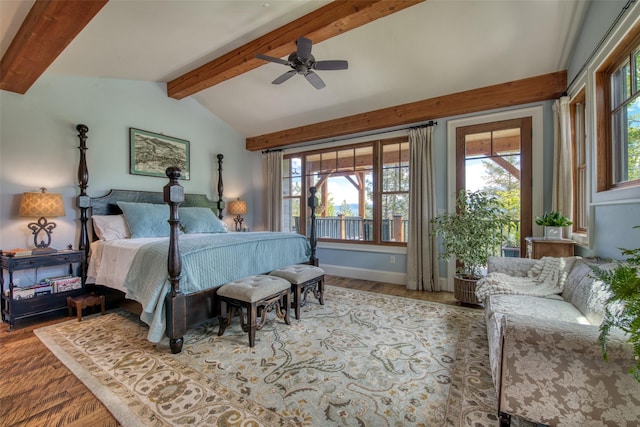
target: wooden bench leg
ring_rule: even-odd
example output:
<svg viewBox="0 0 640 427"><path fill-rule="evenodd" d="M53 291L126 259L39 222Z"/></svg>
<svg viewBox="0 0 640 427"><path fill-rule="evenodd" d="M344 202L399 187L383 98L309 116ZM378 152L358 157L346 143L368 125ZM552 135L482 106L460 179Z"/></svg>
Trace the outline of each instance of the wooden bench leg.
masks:
<svg viewBox="0 0 640 427"><path fill-rule="evenodd" d="M262 299L254 302L243 301L218 295L221 301L227 305L227 319L223 318L222 314L218 314L219 324L218 336L221 336L235 315L238 314L240 318L242 330L248 334L250 347L255 347L255 338L257 330L261 330L265 323L268 312L274 311L279 319L283 319L287 325L291 324L289 313L289 306L292 300L291 289L288 287L284 290ZM246 321L243 313L246 309ZM223 313L222 312L219 305L219 313Z"/></svg>
<svg viewBox="0 0 640 427"><path fill-rule="evenodd" d="M238 309L232 304L228 301L225 301L227 309L227 314L226 318L222 316L222 311L219 311L220 315L218 316L219 322L219 327L218 336L222 336L227 327L229 326L235 313ZM242 313L240 308L240 315L242 318Z"/></svg>
<svg viewBox="0 0 640 427"><path fill-rule="evenodd" d="M322 276L319 281L317 286L316 295L317 298L320 304L320 305L324 305L324 297L323 299L324 293L324 276Z"/></svg>
<svg viewBox="0 0 640 427"><path fill-rule="evenodd" d="M291 323L289 313L289 309L291 302L291 294L290 289L289 291L285 293L283 297L283 301L282 310L284 310L284 316L285 324L290 325ZM299 316L299 309L296 305L298 312L296 315L296 318L299 319L298 314Z"/></svg>
<svg viewBox="0 0 640 427"><path fill-rule="evenodd" d="M255 335L257 327L257 303L252 303L247 306L247 330L249 337L249 343L250 347L255 347Z"/></svg>
<svg viewBox="0 0 640 427"><path fill-rule="evenodd" d="M298 284L292 284L291 289L292 287L293 297L293 304L295 313L295 317L298 321L300 318L300 311L302 304L303 306L302 299L302 287Z"/></svg>

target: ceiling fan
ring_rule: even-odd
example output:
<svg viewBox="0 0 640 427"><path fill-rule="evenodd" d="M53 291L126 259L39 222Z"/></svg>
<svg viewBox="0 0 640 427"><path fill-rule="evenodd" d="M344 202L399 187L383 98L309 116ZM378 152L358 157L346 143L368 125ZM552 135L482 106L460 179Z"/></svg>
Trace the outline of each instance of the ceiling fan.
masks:
<svg viewBox="0 0 640 427"><path fill-rule="evenodd" d="M325 87L325 83L313 70L343 70L348 68L348 62L345 60L334 60L316 61L314 57L311 53L312 43L310 39L299 37L296 42L297 50L289 55L287 60L260 54L256 54L256 58L288 66L292 68L272 81L272 84L281 84L296 74L301 74L317 89L321 89Z"/></svg>

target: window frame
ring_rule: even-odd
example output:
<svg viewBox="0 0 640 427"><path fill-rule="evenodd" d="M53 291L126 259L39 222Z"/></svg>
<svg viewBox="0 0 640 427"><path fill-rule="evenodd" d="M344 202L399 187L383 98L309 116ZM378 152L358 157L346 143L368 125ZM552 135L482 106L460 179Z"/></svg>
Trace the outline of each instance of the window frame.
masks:
<svg viewBox="0 0 640 427"><path fill-rule="evenodd" d="M633 56L640 48L640 24L636 24L627 35L607 56L595 73L595 93L596 123L596 151L595 192L599 193L619 189L640 187L640 179L615 183L613 179L614 174L613 153L612 108L611 104L612 92L611 77L627 60L631 60L630 65L633 69ZM629 98L640 96L640 86L635 94ZM636 76L640 70L635 70Z"/></svg>
<svg viewBox="0 0 640 427"><path fill-rule="evenodd" d="M571 126L572 171L573 189L573 222L572 233L587 235L589 226L589 170L587 160L588 155L586 113L586 91L584 86L569 103ZM584 179L583 186L580 185L581 173Z"/></svg>
<svg viewBox="0 0 640 427"><path fill-rule="evenodd" d="M406 247L408 242L382 240L382 196L387 193L382 192L383 145L387 145L397 143L409 142L409 135L381 139L368 140L352 144L336 146L305 151L299 151L292 153L284 153L283 160L299 157L301 160L301 178L302 185L300 199L301 212L306 212L308 215L308 208L309 186L307 178L306 163L306 157L312 155L366 147L372 147L373 157L373 163L371 171L373 178L373 208L372 212L373 218L373 231L371 240L356 240L324 238L317 237L319 242L325 242L345 244L368 245ZM300 234L307 235L307 221L300 221Z"/></svg>

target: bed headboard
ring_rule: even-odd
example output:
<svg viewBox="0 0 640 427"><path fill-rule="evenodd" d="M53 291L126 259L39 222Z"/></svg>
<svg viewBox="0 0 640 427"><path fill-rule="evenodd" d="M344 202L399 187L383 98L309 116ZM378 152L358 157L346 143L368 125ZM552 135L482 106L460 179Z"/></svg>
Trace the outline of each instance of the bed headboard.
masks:
<svg viewBox="0 0 640 427"><path fill-rule="evenodd" d="M122 212L116 203L120 201L125 202L164 204L165 204L162 192L111 189L105 196L90 198L91 215L113 215L122 214ZM217 203L209 199L206 195L198 194L185 194L185 199L181 206L190 207L206 207L212 209L215 214L218 215Z"/></svg>
<svg viewBox="0 0 640 427"><path fill-rule="evenodd" d="M84 250L88 254L90 241L96 240L97 237L94 232L89 240L88 226L89 214L94 215L115 215L123 213L116 203L120 201L144 203L165 204L163 192L112 189L106 195L94 198L87 195L86 190L88 186L89 176L86 160L86 142L89 129L86 125L80 124L76 126L78 133L80 155L78 173L78 180L81 194L77 197L77 206L80 210L80 220L81 224L78 250ZM218 201L212 201L204 194L185 194L181 206L188 207L206 207L211 209L221 220L223 216L224 203L222 198L223 194L222 169L223 154L217 154L218 166Z"/></svg>
<svg viewBox="0 0 640 427"><path fill-rule="evenodd" d="M162 192L111 189L105 196L93 198L89 198L89 204L91 208L91 215L114 215L123 214L117 203L120 202L149 203L158 204L165 204ZM208 199L206 195L200 194L185 194L185 199L180 205L184 207L205 207L211 209L216 215L220 216L217 207L219 203ZM90 241L96 241L98 238L94 230Z"/></svg>

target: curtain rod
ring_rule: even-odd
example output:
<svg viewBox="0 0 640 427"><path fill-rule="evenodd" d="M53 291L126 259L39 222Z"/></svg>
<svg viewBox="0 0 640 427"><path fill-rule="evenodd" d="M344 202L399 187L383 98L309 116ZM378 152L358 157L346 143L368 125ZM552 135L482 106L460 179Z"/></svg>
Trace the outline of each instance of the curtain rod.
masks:
<svg viewBox="0 0 640 427"><path fill-rule="evenodd" d="M588 65L609 36L618 23L622 17L636 0L628 0L626 4L622 8L622 9L600 41L593 50L582 66L578 72L567 87L570 88Z"/></svg>
<svg viewBox="0 0 640 427"><path fill-rule="evenodd" d="M374 131L370 133L355 134L347 135L343 137L339 137L332 139L327 139L307 142L291 147L287 147L283 149L269 149L262 151L263 155L271 151L282 151L290 149L296 149L318 145L337 142L357 138L373 137L399 131L405 130L418 129L422 127L429 127L437 125L437 121L431 120L423 124L407 126L401 126L394 128L389 128L385 130L376 132Z"/></svg>
<svg viewBox="0 0 640 427"><path fill-rule="evenodd" d="M429 127L437 125L439 123L436 121L430 120L430 121L422 125L409 127L408 129L419 129L425 127Z"/></svg>
<svg viewBox="0 0 640 427"><path fill-rule="evenodd" d="M268 149L261 151L262 154L266 154L270 152L280 152L284 150L280 148L276 149Z"/></svg>

